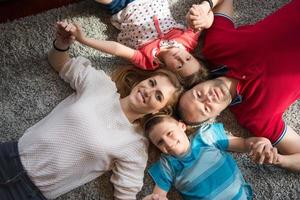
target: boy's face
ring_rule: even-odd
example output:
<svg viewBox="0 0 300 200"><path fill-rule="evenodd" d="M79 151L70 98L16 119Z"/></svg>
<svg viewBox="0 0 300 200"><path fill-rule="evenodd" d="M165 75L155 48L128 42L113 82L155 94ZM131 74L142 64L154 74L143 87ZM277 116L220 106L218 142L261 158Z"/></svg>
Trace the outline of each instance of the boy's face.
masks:
<svg viewBox="0 0 300 200"><path fill-rule="evenodd" d="M183 77L186 77L198 72L199 71L203 68L204 68L194 56L184 49L179 48L175 47L172 47L166 51L160 53L161 55L162 60L166 66L169 70L174 71Z"/></svg>
<svg viewBox="0 0 300 200"><path fill-rule="evenodd" d="M189 140L185 133L186 127L187 126L183 123L172 119L166 119L154 126L150 132L149 133L149 137L152 143L164 153L172 155L177 156L181 155L187 152L190 144Z"/></svg>

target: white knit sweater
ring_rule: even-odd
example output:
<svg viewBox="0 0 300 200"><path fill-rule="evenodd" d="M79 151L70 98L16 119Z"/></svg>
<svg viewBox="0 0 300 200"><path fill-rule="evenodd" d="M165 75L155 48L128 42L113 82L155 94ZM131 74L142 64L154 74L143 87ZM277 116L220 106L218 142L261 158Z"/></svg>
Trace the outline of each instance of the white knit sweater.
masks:
<svg viewBox="0 0 300 200"><path fill-rule="evenodd" d="M112 170L113 174L110 181L114 184L114 195L116 199L136 199L136 193L141 189L143 182L144 169L146 168L148 140L136 131L134 126L129 122L121 109L119 98L114 82L102 71L92 68L90 61L82 57L78 57L70 60L60 72L60 76L72 86L76 91L55 107L53 111L35 125L28 129L20 139L18 144L21 161L31 179L42 192L46 198L53 199L69 191L94 179L108 170Z"/></svg>

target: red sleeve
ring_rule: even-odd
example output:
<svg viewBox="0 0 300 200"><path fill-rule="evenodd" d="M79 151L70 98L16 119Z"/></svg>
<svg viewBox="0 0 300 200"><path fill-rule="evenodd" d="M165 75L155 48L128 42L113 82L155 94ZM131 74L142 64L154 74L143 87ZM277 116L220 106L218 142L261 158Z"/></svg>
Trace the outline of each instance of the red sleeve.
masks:
<svg viewBox="0 0 300 200"><path fill-rule="evenodd" d="M224 42L224 34L228 31L235 30L234 24L230 18L224 15L215 15L214 17L214 21L211 27L206 31L204 41L204 49L212 45L210 44L216 42L218 43L221 42Z"/></svg>
<svg viewBox="0 0 300 200"><path fill-rule="evenodd" d="M224 15L220 16L216 15L214 21L212 25L205 33L202 50L201 50L204 57L209 61L211 66L213 67L221 64L225 64L224 61L228 56L229 54L233 54L235 50L232 48L234 43L236 43L236 37L235 39L236 31L236 30L232 21L227 17L223 16Z"/></svg>
<svg viewBox="0 0 300 200"><path fill-rule="evenodd" d="M159 67L159 65L154 63L153 60L154 59L151 59L145 55L141 51L137 50L136 50L131 60L132 63L139 68L145 70L153 70Z"/></svg>
<svg viewBox="0 0 300 200"><path fill-rule="evenodd" d="M247 106L246 104L242 106L243 107L236 105L238 106L232 106L230 109L235 115L240 125L249 130L252 135L259 137L265 137L269 139L273 144L277 143L281 138L284 135L286 127L284 122L282 118L282 114L280 113L276 114L272 114L271 110L261 108L260 111L253 109L249 110L248 108L252 106L250 105Z"/></svg>

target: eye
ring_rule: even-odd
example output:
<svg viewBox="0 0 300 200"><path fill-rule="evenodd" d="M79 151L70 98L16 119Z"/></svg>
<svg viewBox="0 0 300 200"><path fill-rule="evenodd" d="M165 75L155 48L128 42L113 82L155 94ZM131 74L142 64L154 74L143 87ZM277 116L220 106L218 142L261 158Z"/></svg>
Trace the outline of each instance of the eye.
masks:
<svg viewBox="0 0 300 200"><path fill-rule="evenodd" d="M149 85L152 87L154 87L156 84L155 80L151 79L149 79Z"/></svg>
<svg viewBox="0 0 300 200"><path fill-rule="evenodd" d="M161 140L160 139L157 143L157 146L162 146L163 145L163 141Z"/></svg>
<svg viewBox="0 0 300 200"><path fill-rule="evenodd" d="M209 113L211 111L209 107L207 106L204 107L205 112Z"/></svg>
<svg viewBox="0 0 300 200"><path fill-rule="evenodd" d="M181 69L182 67L182 65L180 65L176 67L178 68L176 69Z"/></svg>
<svg viewBox="0 0 300 200"><path fill-rule="evenodd" d="M192 56L190 56L186 58L186 61L188 61L192 59Z"/></svg>
<svg viewBox="0 0 300 200"><path fill-rule="evenodd" d="M201 93L199 92L195 93L197 94L197 98L199 98L200 100L201 96Z"/></svg>
<svg viewBox="0 0 300 200"><path fill-rule="evenodd" d="M171 136L172 134L171 130L170 132L167 133L167 136Z"/></svg>
<svg viewBox="0 0 300 200"><path fill-rule="evenodd" d="M156 92L155 97L159 102L162 102L163 98L161 93L160 92Z"/></svg>

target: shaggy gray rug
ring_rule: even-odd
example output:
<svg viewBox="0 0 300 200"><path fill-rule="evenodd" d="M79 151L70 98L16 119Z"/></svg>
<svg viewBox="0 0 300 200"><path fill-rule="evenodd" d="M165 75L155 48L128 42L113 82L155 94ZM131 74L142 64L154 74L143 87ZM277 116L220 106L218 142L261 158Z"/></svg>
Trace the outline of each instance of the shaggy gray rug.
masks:
<svg viewBox="0 0 300 200"><path fill-rule="evenodd" d="M14 21L0 24L0 75L1 79L0 90L0 141L6 141L20 138L24 131L45 116L62 100L72 93L72 89L67 84L63 82L49 65L46 58L47 51L51 47L53 38L53 25L56 21L65 19L80 23L90 37L116 40L117 30L110 25L109 17L94 1L89 0L58 9L54 9L43 13ZM252 185L256 199L300 199L300 187L299 174L295 174L273 166L259 166L251 162L246 154L233 154L237 161L247 181ZM289 0L261 0L263 1L253 0L242 1L235 1L235 19L238 24L253 23L286 4ZM58 200L75 199L82 199L89 200L96 199L107 200L112 199L112 186L109 182L110 172L100 178L62 196ZM82 46L77 43L70 48L73 56L81 55L91 59L95 66L109 72L124 61ZM300 127L300 100L292 105L285 115L286 122L299 133ZM179 20L184 20L184 16L188 9L197 0L170 0L171 6L175 17ZM248 133L238 125L230 112L226 111L219 120L225 123L226 129L232 133L244 134ZM153 184L150 178L146 174L144 187L138 196L139 200L151 191ZM176 192L172 191L168 199L180 199ZM150 163L156 158L154 151L150 149Z"/></svg>

